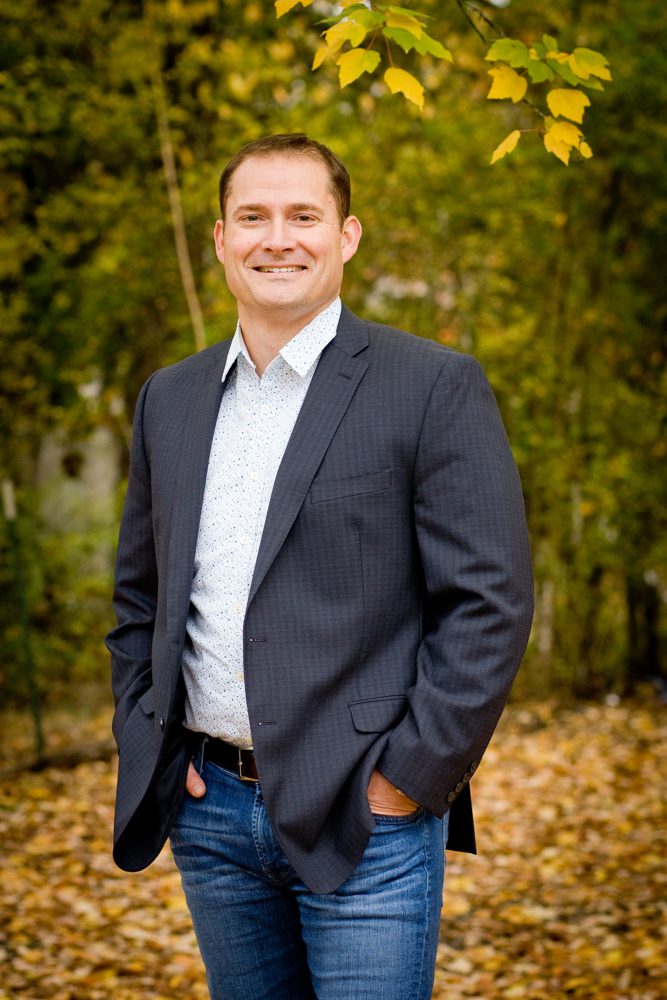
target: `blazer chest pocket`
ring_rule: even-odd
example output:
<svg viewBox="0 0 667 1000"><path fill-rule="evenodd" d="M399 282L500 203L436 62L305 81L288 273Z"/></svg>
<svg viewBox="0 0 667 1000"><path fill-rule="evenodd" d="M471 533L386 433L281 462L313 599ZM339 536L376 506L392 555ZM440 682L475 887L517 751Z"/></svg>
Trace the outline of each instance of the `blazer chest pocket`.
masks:
<svg viewBox="0 0 667 1000"><path fill-rule="evenodd" d="M406 701L404 696L397 695L358 701L348 704L355 728L360 732L385 732L393 728L400 720L404 714Z"/></svg>
<svg viewBox="0 0 667 1000"><path fill-rule="evenodd" d="M341 479L329 479L315 480L311 485L309 493L309 502L313 504L352 497L385 492L391 487L392 477L392 468L386 468L379 470Z"/></svg>

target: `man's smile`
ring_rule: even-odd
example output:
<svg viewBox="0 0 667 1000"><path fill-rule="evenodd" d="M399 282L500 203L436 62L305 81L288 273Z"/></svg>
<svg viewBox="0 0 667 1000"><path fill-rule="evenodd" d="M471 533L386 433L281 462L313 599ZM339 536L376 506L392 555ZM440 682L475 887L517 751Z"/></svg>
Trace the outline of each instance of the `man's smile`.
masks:
<svg viewBox="0 0 667 1000"><path fill-rule="evenodd" d="M264 265L260 266L255 266L251 269L261 273L293 273L302 271L307 269L305 265Z"/></svg>

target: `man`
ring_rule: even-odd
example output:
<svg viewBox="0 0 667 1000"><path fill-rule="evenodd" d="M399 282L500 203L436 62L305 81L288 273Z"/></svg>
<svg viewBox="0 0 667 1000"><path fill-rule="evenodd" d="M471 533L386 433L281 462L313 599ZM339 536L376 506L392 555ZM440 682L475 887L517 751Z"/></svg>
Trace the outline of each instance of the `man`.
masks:
<svg viewBox="0 0 667 1000"><path fill-rule="evenodd" d="M239 308L235 336L149 378L137 404L130 477L118 551L115 602L119 624L110 634L119 765L114 857L124 870L138 870L152 862L169 834L215 1000L423 1000L431 996L446 847L475 851L469 783L494 729L528 638L532 607L529 555L519 480L489 386L475 360L423 339L357 319L339 301L344 264L356 253L362 226L349 212L349 176L333 152L302 135L272 136L245 147L230 161L221 178L221 218L215 226L216 251Z"/></svg>

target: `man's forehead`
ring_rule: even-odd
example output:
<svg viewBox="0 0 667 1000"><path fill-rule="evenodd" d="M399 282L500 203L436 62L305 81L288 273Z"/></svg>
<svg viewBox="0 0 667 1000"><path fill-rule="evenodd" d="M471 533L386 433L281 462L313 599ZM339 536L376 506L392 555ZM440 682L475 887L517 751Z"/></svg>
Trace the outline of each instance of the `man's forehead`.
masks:
<svg viewBox="0 0 667 1000"><path fill-rule="evenodd" d="M315 191L324 199L332 198L331 184L328 170L322 161L312 156L291 154L272 154L270 155L253 155L244 160L234 172L230 180L229 196L235 200L239 197L246 201L249 195L255 200L251 192L257 191L259 200L264 200L273 193L277 195L282 191L297 185L300 189L306 184L310 192L303 202L310 202Z"/></svg>

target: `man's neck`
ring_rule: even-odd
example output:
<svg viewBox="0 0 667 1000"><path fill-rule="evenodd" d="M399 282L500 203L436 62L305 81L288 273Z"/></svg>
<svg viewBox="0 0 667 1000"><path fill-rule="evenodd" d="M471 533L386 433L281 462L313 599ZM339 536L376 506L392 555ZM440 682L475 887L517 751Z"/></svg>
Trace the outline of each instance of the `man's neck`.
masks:
<svg viewBox="0 0 667 1000"><path fill-rule="evenodd" d="M249 355L256 368L257 374L261 377L268 366L290 340L331 304L327 304L313 313L307 313L300 316L288 316L282 317L278 311L270 315L249 314L239 302L239 320L244 341Z"/></svg>

